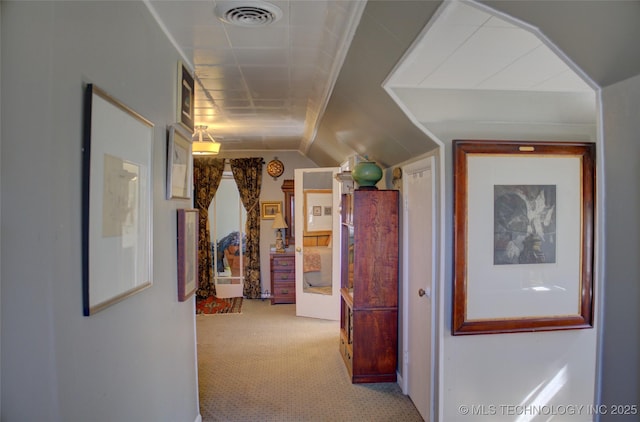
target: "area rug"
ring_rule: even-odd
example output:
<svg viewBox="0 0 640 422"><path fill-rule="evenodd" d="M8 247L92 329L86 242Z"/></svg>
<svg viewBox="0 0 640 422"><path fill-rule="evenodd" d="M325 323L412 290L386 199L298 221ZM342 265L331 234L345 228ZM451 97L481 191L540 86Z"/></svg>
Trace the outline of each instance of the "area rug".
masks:
<svg viewBox="0 0 640 422"><path fill-rule="evenodd" d="M226 314L241 313L243 297L227 298L219 298L212 296L205 299L196 298L196 314Z"/></svg>

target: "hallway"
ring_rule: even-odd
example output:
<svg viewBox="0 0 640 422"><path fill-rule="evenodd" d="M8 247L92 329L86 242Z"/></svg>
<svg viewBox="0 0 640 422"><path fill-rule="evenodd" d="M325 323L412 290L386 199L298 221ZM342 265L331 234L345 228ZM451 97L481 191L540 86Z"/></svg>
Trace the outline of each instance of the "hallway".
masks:
<svg viewBox="0 0 640 422"><path fill-rule="evenodd" d="M402 393L397 383L364 384L352 385L338 351L339 322L295 317L295 305L272 305L267 301L244 299L242 314L198 315L196 319L198 346L198 371L201 414L204 422L219 421L341 421L418 422L422 420L410 399Z"/></svg>

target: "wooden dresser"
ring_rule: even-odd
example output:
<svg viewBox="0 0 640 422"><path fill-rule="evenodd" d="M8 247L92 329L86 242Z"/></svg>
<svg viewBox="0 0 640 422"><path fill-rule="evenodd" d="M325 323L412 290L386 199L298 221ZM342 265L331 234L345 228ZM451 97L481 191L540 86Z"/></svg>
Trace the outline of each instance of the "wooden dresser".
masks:
<svg viewBox="0 0 640 422"><path fill-rule="evenodd" d="M284 253L272 253L270 256L271 278L271 304L292 303L296 303L295 288L295 257L293 252L286 252Z"/></svg>

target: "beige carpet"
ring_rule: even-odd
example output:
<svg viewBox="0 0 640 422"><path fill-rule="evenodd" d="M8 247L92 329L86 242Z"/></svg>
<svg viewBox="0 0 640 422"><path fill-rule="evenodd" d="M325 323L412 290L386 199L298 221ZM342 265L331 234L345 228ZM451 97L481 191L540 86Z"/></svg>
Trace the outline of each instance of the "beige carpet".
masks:
<svg viewBox="0 0 640 422"><path fill-rule="evenodd" d="M318 421L408 422L423 421L410 399L404 396L396 383L364 384L352 385L338 351L339 337L339 322L295 317L295 305L271 305L268 300L244 300L242 314L212 315L197 315L199 389L201 414L204 422L217 421L289 421L293 422Z"/></svg>

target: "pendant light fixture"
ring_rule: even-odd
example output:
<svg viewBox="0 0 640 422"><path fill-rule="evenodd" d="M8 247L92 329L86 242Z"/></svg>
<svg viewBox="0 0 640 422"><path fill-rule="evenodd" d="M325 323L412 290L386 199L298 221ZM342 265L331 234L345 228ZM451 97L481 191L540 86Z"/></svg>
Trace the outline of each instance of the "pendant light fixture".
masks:
<svg viewBox="0 0 640 422"><path fill-rule="evenodd" d="M195 127L195 131L193 135L192 154L195 155L216 155L219 153L221 145L220 143L215 141L213 137L208 133L206 125L199 125Z"/></svg>

